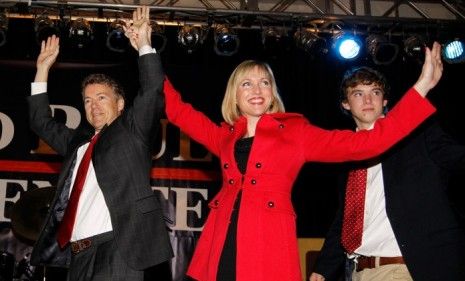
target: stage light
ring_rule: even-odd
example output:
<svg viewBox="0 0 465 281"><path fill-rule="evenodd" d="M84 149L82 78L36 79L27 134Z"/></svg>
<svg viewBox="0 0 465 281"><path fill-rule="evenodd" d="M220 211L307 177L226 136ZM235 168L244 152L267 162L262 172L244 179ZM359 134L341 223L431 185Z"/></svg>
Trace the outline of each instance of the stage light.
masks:
<svg viewBox="0 0 465 281"><path fill-rule="evenodd" d="M380 65L387 65L392 63L397 57L399 49L398 45L393 43L389 42L385 36L381 35L369 35L366 39L366 43L368 52L371 56L375 64Z"/></svg>
<svg viewBox="0 0 465 281"><path fill-rule="evenodd" d="M110 24L109 28L106 43L107 48L112 51L120 53L122 53L126 51L128 46L129 40L124 34L125 33L123 27L124 25L125 27L125 22L120 19L116 19Z"/></svg>
<svg viewBox="0 0 465 281"><path fill-rule="evenodd" d="M1 47L6 44L7 40L8 22L8 18L4 12L3 12L1 13L0 14L0 47Z"/></svg>
<svg viewBox="0 0 465 281"><path fill-rule="evenodd" d="M214 49L216 54L222 56L231 56L238 52L240 42L239 38L233 30L223 25L219 25L215 28L214 37Z"/></svg>
<svg viewBox="0 0 465 281"><path fill-rule="evenodd" d="M167 43L167 39L165 35L164 36L164 31L162 27L155 22L157 21L151 20L150 23L152 29L151 38L152 45L156 50L159 53L163 52L165 48Z"/></svg>
<svg viewBox="0 0 465 281"><path fill-rule="evenodd" d="M190 54L195 50L203 43L203 39L202 32L199 27L197 27L190 25L184 25L180 30L178 33L178 43L180 43L187 51Z"/></svg>
<svg viewBox="0 0 465 281"><path fill-rule="evenodd" d="M404 40L404 51L407 56L411 58L416 60L420 63L424 61L425 45L425 41L421 36L417 35L411 35L411 36Z"/></svg>
<svg viewBox="0 0 465 281"><path fill-rule="evenodd" d="M360 56L361 52L362 43L355 35L341 32L334 36L333 43L333 47L338 57L347 60L354 60Z"/></svg>
<svg viewBox="0 0 465 281"><path fill-rule="evenodd" d="M80 49L88 46L91 41L92 41L93 37L93 33L92 28L89 22L83 18L78 18L70 23L69 34L69 36L70 42L72 46Z"/></svg>
<svg viewBox="0 0 465 281"><path fill-rule="evenodd" d="M266 27L262 32L262 42L264 49L270 52L274 53L278 51L282 42L283 32L278 29L279 28L273 27Z"/></svg>
<svg viewBox="0 0 465 281"><path fill-rule="evenodd" d="M303 29L295 32L294 37L297 47L301 48L309 53L316 54L327 54L328 52L327 40L319 36L315 30L311 29Z"/></svg>
<svg viewBox="0 0 465 281"><path fill-rule="evenodd" d="M445 61L452 64L456 63L460 63L465 61L465 46L464 42L456 39L457 40L450 41L445 44L442 50L442 56Z"/></svg>
<svg viewBox="0 0 465 281"><path fill-rule="evenodd" d="M56 27L55 23L46 15L39 15L35 20L35 29L36 39L38 44L41 44L41 42L46 40L49 37L53 35L59 36L59 31L58 27Z"/></svg>

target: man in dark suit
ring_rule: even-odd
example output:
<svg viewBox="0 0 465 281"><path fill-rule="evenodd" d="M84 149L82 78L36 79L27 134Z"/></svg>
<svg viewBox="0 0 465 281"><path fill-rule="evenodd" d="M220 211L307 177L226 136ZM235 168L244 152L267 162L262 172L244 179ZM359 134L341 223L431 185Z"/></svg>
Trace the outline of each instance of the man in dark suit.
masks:
<svg viewBox="0 0 465 281"><path fill-rule="evenodd" d="M49 70L59 54L59 39L53 36L42 42L41 51L37 61L37 72L28 101L30 109L30 122L32 130L58 153L65 156L57 184L57 191L44 226L32 253L32 264L69 267L68 280L144 280L144 271L170 259L173 256L161 207L150 186L150 172L152 165L152 147L164 106L162 91L164 74L159 62L159 57L151 47L149 19L149 8L143 7L134 12L134 22L139 35L132 43L137 45L139 52L139 62L140 90L131 108L125 108L124 94L120 86L111 78L102 74L91 75L84 80L82 91L86 117L93 129L87 130L83 128L71 129L58 122L51 116L46 86ZM79 175L88 149L92 159L85 169L82 190L73 216L70 208L74 191L79 189L77 184L83 177ZM64 217L73 217L68 236Z"/></svg>
<svg viewBox="0 0 465 281"><path fill-rule="evenodd" d="M365 280L376 281L380 280L451 281L465 281L465 232L449 203L446 192L449 171L465 170L465 146L459 145L441 130L434 120L429 120L405 139L379 158L362 163L356 163L351 169L367 168L362 214L363 220L361 242L354 250L347 250L347 243L343 242L344 222L350 203L347 195L329 231L313 272L309 279L313 281L338 280L337 273L342 271L345 264L346 280ZM372 68L362 67L348 72L343 78L341 106L354 120L358 130L369 130L373 127L375 120L384 116L388 98L388 84L383 76ZM353 227L349 232L355 232Z"/></svg>

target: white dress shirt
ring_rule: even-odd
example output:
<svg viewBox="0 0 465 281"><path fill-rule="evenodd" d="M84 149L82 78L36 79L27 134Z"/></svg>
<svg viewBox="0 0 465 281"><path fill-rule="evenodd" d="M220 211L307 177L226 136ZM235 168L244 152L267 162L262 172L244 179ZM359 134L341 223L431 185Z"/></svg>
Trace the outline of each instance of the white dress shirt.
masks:
<svg viewBox="0 0 465 281"><path fill-rule="evenodd" d="M383 176L382 163L375 164L367 169L367 183L365 196L364 215L364 222L361 246L354 252L359 255L368 256L389 257L402 256L391 225L386 212L386 207Z"/></svg>

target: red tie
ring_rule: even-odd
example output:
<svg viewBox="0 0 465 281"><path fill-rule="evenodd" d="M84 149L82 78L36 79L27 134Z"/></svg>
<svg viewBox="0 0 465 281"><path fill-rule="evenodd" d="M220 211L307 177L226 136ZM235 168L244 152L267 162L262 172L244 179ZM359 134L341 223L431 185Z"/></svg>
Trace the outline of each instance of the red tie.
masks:
<svg viewBox="0 0 465 281"><path fill-rule="evenodd" d="M64 248L70 240L73 229L79 201L80 195L83 189L84 184L86 179L88 169L92 156L93 148L98 138L99 134L96 134L91 140L87 149L84 154L79 166L73 186L66 210L58 230L57 236L57 240L61 248Z"/></svg>
<svg viewBox="0 0 465 281"><path fill-rule="evenodd" d="M357 169L349 172L348 180L347 184L345 202L343 223L341 240L344 247L348 253L352 253L361 245L363 229L364 213L365 197L367 177L367 169Z"/></svg>

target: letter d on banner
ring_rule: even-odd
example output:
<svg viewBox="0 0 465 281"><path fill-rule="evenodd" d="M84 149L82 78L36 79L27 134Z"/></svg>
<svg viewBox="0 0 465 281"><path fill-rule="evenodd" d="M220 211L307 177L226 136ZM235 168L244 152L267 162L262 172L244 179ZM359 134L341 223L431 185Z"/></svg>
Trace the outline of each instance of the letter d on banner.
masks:
<svg viewBox="0 0 465 281"><path fill-rule="evenodd" d="M70 106L64 105L50 105L52 112L52 116L56 117L55 116L56 111L59 110L63 111L65 115L65 125L69 128L74 129L78 127L81 121L81 115L79 111L75 108ZM57 153L40 138L37 148L31 151L31 153L36 154L55 154Z"/></svg>
<svg viewBox="0 0 465 281"><path fill-rule="evenodd" d="M2 131L1 130L0 141L0 150L4 148L9 145L13 138L14 134L14 126L13 122L8 116L3 113L0 112L0 120Z"/></svg>

